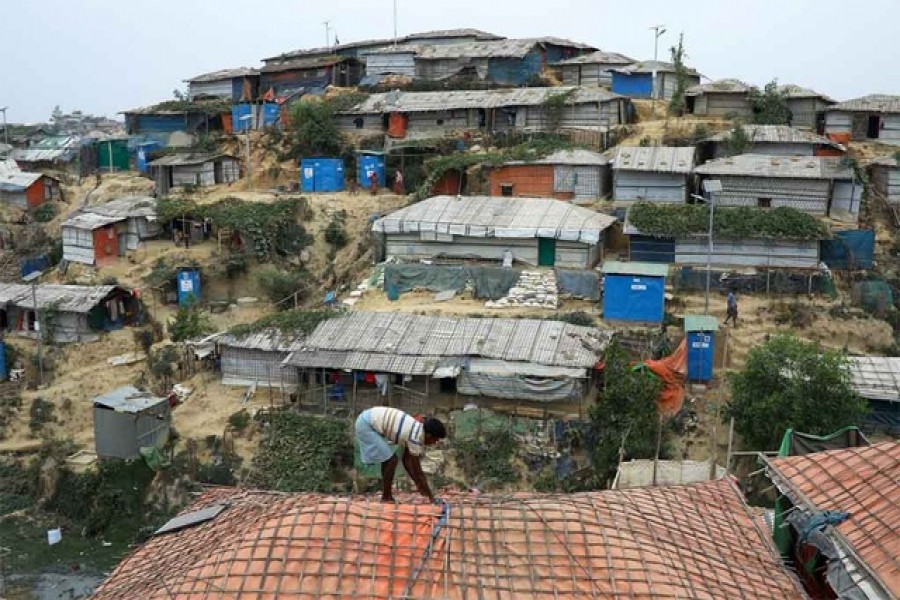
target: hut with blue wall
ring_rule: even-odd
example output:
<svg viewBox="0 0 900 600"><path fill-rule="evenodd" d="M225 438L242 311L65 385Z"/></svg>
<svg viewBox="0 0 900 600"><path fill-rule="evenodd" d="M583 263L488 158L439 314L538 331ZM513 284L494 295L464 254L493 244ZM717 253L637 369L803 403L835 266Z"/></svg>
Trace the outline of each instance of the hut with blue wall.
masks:
<svg viewBox="0 0 900 600"><path fill-rule="evenodd" d="M612 92L631 98L656 98L668 100L673 96L677 88L677 77L675 66L671 63L659 61L644 61L623 67L612 69ZM695 69L687 68L687 87L700 84L700 75Z"/></svg>
<svg viewBox="0 0 900 600"><path fill-rule="evenodd" d="M201 282L199 270L195 269L184 268L179 270L176 277L177 281L177 297L179 306L186 306L192 304L199 303L201 298Z"/></svg>
<svg viewBox="0 0 900 600"><path fill-rule="evenodd" d="M300 179L302 191L307 193L318 192L322 193L343 191L345 187L344 164L342 159L338 158L313 157L301 159L300 168Z"/></svg>
<svg viewBox="0 0 900 600"><path fill-rule="evenodd" d="M255 99L258 95L259 85L259 70L251 68L241 67L234 69L225 69L199 75L185 81L188 85L188 95L191 100L210 98L217 98L235 101Z"/></svg>
<svg viewBox="0 0 900 600"><path fill-rule="evenodd" d="M705 382L711 381L713 377L715 341L715 333L718 329L718 324L715 318L707 315L703 316L690 315L684 317L684 328L687 341L687 359L688 381Z"/></svg>
<svg viewBox="0 0 900 600"><path fill-rule="evenodd" d="M604 282L603 319L608 320L653 323L659 323L663 321L665 301L665 282L668 271L668 265L649 263L608 261L603 264Z"/></svg>

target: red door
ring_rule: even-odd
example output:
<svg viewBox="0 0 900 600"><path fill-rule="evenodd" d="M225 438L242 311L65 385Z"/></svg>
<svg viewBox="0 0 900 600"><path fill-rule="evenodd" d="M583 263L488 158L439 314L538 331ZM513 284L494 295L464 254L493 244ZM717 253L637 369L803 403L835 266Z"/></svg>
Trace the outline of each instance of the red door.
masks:
<svg viewBox="0 0 900 600"><path fill-rule="evenodd" d="M95 261L97 265L108 264L118 259L118 243L115 225L113 224L93 230L93 241L95 253Z"/></svg>

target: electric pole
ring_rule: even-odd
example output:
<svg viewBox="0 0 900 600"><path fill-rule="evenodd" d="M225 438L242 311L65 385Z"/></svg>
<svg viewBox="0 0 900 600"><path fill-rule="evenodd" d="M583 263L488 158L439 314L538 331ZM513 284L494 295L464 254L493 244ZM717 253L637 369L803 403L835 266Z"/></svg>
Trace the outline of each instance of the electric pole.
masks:
<svg viewBox="0 0 900 600"><path fill-rule="evenodd" d="M654 31L654 64L652 72L652 113L655 118L656 115L656 101L659 94L657 63L658 59L658 40L666 31L665 25L657 25L649 28L649 29Z"/></svg>

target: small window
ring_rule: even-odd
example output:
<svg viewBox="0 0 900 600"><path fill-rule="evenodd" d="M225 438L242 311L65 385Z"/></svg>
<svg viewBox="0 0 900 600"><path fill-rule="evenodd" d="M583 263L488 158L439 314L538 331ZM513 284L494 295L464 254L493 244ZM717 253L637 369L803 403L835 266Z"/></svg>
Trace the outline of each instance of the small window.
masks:
<svg viewBox="0 0 900 600"><path fill-rule="evenodd" d="M758 201L758 207L761 208L771 208L772 204L772 199L770 198L758 198L757 203Z"/></svg>
<svg viewBox="0 0 900 600"><path fill-rule="evenodd" d="M501 184L500 186L501 196L508 197L513 197L513 184Z"/></svg>
<svg viewBox="0 0 900 600"><path fill-rule="evenodd" d="M363 129L364 123L364 119L361 117L356 117L353 122L357 130L358 129Z"/></svg>
<svg viewBox="0 0 900 600"><path fill-rule="evenodd" d="M437 118L436 124L440 126L444 125L444 119L440 118L438 120Z"/></svg>

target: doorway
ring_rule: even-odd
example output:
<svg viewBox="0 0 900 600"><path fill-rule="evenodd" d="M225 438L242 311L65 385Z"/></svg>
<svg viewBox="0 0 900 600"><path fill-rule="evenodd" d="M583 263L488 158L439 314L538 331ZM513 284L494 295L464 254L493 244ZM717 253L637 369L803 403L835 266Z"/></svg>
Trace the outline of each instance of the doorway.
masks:
<svg viewBox="0 0 900 600"><path fill-rule="evenodd" d="M867 125L867 139L877 139L880 137L881 123L881 119L879 115L869 115Z"/></svg>
<svg viewBox="0 0 900 600"><path fill-rule="evenodd" d="M223 164L221 160L214 161L214 183L219 184L223 183Z"/></svg>
<svg viewBox="0 0 900 600"><path fill-rule="evenodd" d="M556 239L552 238L538 238L538 266L555 266L556 250Z"/></svg>

